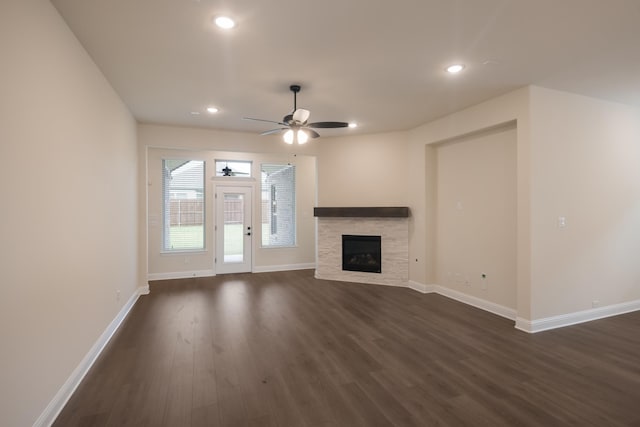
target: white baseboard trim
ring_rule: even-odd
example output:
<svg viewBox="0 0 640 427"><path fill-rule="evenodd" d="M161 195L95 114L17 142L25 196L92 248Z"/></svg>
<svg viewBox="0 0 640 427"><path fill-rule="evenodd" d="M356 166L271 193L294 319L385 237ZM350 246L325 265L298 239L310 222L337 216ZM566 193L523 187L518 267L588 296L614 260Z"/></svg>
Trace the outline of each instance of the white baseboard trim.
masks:
<svg viewBox="0 0 640 427"><path fill-rule="evenodd" d="M35 427L49 427L53 424L60 413L87 373L128 314L140 295L148 294L149 288L144 286L137 289L118 313L114 319L107 327L66 381L59 390L33 425Z"/></svg>
<svg viewBox="0 0 640 427"><path fill-rule="evenodd" d="M265 266L253 266L253 273L275 272L284 271L299 270L314 269L317 265L314 263L302 263L298 264L277 265Z"/></svg>
<svg viewBox="0 0 640 427"><path fill-rule="evenodd" d="M209 277L216 276L214 270L200 270L196 271L171 272L163 273L149 273L147 276L149 281L159 280L180 279L196 277ZM253 266L253 273L273 272L297 270L312 269L316 267L315 263L302 263L298 264L275 265L267 266Z"/></svg>
<svg viewBox="0 0 640 427"><path fill-rule="evenodd" d="M601 307L560 315L534 320L525 319L518 317L516 321L516 328L529 333L534 333L568 326L636 311L640 310L640 300L627 302Z"/></svg>
<svg viewBox="0 0 640 427"><path fill-rule="evenodd" d="M407 287L414 290L424 294L428 293L432 293L436 291L436 286L438 285L430 285L424 284L410 280L410 281L407 282Z"/></svg>
<svg viewBox="0 0 640 427"><path fill-rule="evenodd" d="M412 289L422 293L435 293L492 313L511 320L516 320L517 315L516 310L476 297L448 288L434 284L428 285L413 281L409 281L407 286Z"/></svg>
<svg viewBox="0 0 640 427"><path fill-rule="evenodd" d="M197 271L185 271L179 272L157 273L149 273L147 277L149 281L159 280L180 279L196 277L206 277L215 276L214 270L199 270Z"/></svg>
<svg viewBox="0 0 640 427"><path fill-rule="evenodd" d="M521 317L517 317L516 319L515 328L524 332L531 333L539 332L540 331L535 331L533 330L532 321L529 320Z"/></svg>
<svg viewBox="0 0 640 427"><path fill-rule="evenodd" d="M529 320L517 316L517 311L513 309L439 285L428 285L413 281L409 281L406 286L421 293L435 293L495 314L508 319L515 321L515 328L528 333L534 333L568 326L604 318L636 311L640 311L640 300L637 300L555 316L534 320Z"/></svg>
<svg viewBox="0 0 640 427"><path fill-rule="evenodd" d="M484 310L508 319L515 321L517 316L516 310L473 296L448 288L441 286L437 286L436 293L455 300Z"/></svg>

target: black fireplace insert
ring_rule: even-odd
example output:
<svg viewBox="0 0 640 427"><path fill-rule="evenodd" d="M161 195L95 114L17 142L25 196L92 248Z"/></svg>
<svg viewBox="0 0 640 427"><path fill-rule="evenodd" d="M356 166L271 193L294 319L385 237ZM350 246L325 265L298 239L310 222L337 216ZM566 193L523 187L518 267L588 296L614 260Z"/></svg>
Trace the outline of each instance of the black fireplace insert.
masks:
<svg viewBox="0 0 640 427"><path fill-rule="evenodd" d="M348 271L368 272L375 273L381 273L381 236L351 235L342 235L342 269Z"/></svg>

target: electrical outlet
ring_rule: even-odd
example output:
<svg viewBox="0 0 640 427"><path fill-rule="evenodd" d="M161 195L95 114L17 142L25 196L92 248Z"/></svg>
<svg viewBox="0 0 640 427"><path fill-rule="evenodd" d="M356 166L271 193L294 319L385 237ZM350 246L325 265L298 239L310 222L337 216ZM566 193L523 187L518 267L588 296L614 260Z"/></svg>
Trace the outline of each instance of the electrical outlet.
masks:
<svg viewBox="0 0 640 427"><path fill-rule="evenodd" d="M117 290L116 293L116 301L120 301L120 290Z"/></svg>
<svg viewBox="0 0 640 427"><path fill-rule="evenodd" d="M592 308L596 308L600 307L600 301L598 300L593 300L592 303Z"/></svg>

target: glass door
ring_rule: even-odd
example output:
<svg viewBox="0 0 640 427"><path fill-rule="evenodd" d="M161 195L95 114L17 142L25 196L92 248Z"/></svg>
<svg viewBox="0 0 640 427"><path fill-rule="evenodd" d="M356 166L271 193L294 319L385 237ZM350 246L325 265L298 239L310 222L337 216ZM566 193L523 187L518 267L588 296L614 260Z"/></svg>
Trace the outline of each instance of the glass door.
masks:
<svg viewBox="0 0 640 427"><path fill-rule="evenodd" d="M216 192L216 274L250 272L252 268L252 239L253 235L252 224L252 205L251 198L253 190L249 187L236 187L218 186Z"/></svg>

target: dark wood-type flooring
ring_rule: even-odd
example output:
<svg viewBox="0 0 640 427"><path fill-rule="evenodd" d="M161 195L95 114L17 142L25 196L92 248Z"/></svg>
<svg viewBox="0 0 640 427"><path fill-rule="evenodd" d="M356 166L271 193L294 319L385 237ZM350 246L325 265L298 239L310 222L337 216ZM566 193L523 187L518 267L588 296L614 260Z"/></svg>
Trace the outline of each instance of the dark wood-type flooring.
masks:
<svg viewBox="0 0 640 427"><path fill-rule="evenodd" d="M640 426L640 312L532 335L516 330L513 322L434 294L423 295L409 289L316 280L312 271L229 275L151 283L151 294L141 298L58 418L57 426L362 426Z"/></svg>

